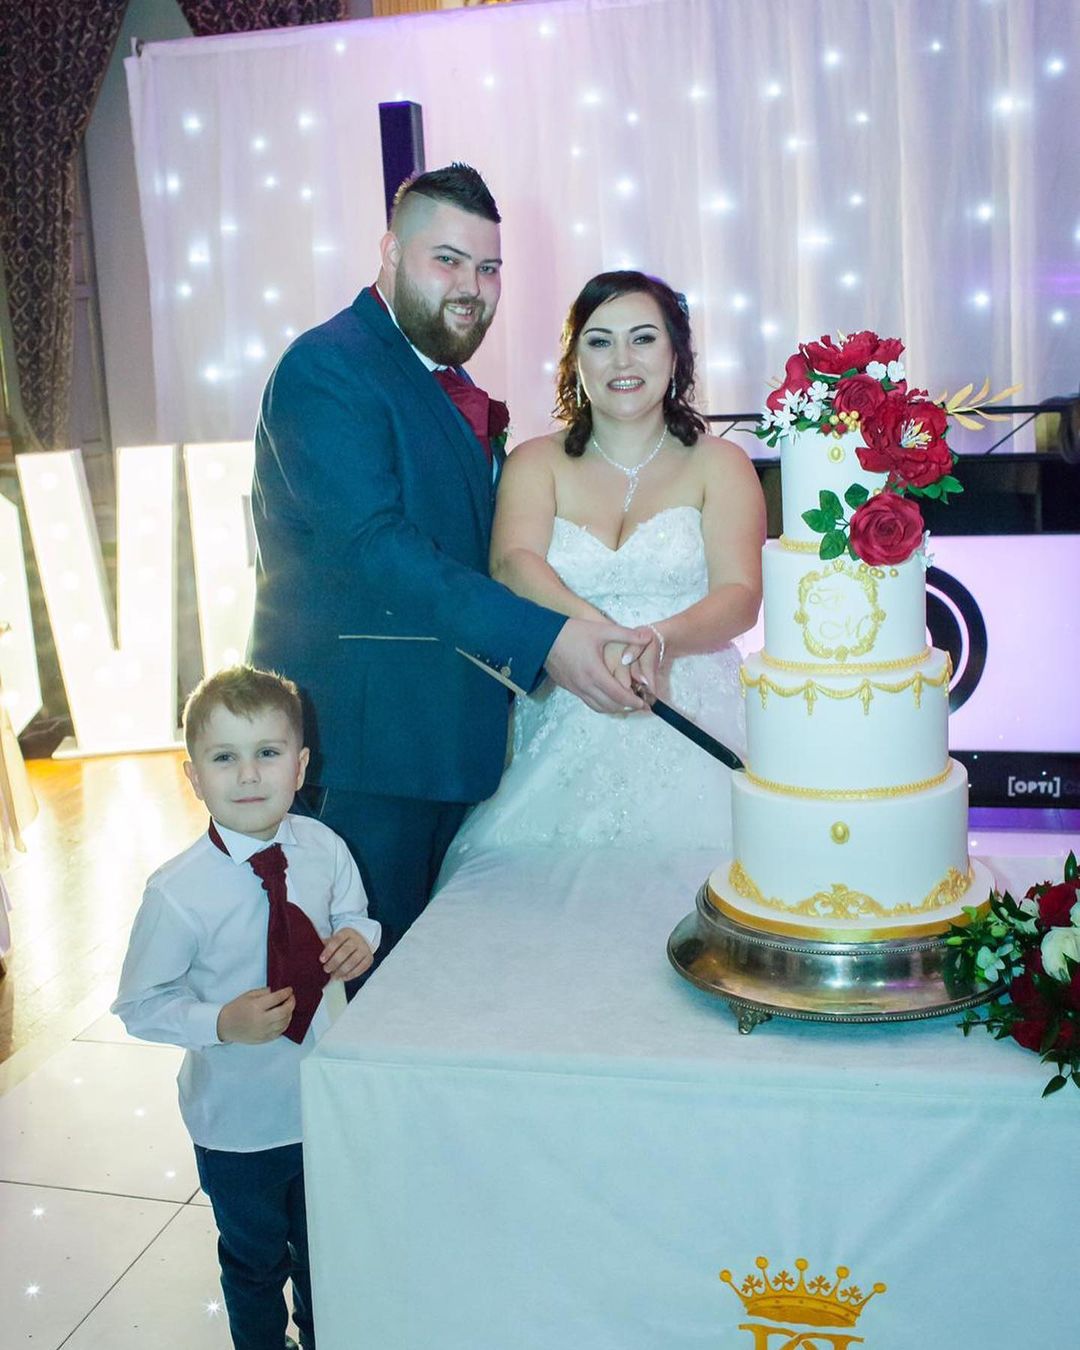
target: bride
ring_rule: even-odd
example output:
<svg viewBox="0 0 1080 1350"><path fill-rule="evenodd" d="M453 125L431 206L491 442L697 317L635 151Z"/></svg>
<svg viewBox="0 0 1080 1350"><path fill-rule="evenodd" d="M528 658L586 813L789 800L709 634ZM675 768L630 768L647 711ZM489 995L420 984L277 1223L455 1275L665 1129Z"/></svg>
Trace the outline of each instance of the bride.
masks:
<svg viewBox="0 0 1080 1350"><path fill-rule="evenodd" d="M565 429L521 444L508 458L500 483L492 538L491 574L517 593L573 618L607 618L628 626L651 628L655 639L632 665L623 664L623 647L608 648L609 665L625 687L641 682L722 741L742 750L743 718L734 638L755 624L761 597L760 554L764 536L764 503L755 470L740 446L711 436L691 405L695 365L685 302L665 284L636 271L615 271L592 277L572 306L564 328L555 412ZM594 711L549 681L534 695L518 698L514 715L513 755L496 795L474 809L450 849L442 879L478 850L537 844L702 846L730 843L729 771L647 711L608 716Z"/></svg>

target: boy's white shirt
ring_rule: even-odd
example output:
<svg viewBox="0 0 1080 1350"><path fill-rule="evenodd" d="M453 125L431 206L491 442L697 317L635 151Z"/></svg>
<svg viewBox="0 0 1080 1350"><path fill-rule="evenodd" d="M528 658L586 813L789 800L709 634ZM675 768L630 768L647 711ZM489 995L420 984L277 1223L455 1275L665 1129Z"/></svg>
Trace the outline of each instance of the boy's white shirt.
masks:
<svg viewBox="0 0 1080 1350"><path fill-rule="evenodd" d="M276 841L286 850L288 899L305 911L324 938L343 927L355 928L375 950L380 940L381 926L367 915L367 901L360 875L343 841L319 821L287 814L272 841L261 841L217 825L229 855L223 854L205 834L150 876L133 927L113 1009L134 1037L181 1046L186 1052L178 1077L181 1113L194 1142L208 1148L247 1153L301 1140L299 1065L332 1019L328 1004L341 1001L325 995L301 1046L282 1036L260 1045L219 1042L216 1027L221 1006L244 992L266 985L267 896L247 859Z"/></svg>

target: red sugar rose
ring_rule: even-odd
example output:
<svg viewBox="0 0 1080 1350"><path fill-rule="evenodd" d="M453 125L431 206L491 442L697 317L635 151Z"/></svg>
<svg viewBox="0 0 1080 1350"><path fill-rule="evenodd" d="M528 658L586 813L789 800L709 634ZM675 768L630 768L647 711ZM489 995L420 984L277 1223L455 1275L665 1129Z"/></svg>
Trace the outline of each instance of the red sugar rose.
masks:
<svg viewBox="0 0 1080 1350"><path fill-rule="evenodd" d="M856 555L870 566L894 566L908 559L921 542L924 529L923 518L916 502L891 492L885 492L870 498L855 510L849 522L849 538Z"/></svg>
<svg viewBox="0 0 1080 1350"><path fill-rule="evenodd" d="M836 386L833 399L833 407L836 412L858 413L861 421L869 419L878 411L885 401L886 395L879 381L866 374L859 374L840 380Z"/></svg>

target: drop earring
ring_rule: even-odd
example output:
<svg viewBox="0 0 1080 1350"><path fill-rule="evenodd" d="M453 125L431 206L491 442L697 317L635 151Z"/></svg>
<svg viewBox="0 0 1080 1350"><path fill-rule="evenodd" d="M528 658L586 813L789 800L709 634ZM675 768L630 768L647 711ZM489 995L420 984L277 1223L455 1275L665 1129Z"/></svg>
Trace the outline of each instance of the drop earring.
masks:
<svg viewBox="0 0 1080 1350"><path fill-rule="evenodd" d="M576 376L576 405L579 409L582 405L582 386L579 372Z"/></svg>
<svg viewBox="0 0 1080 1350"><path fill-rule="evenodd" d="M673 370L670 387L670 397L673 402L676 399L677 395L676 379L674 370Z"/></svg>

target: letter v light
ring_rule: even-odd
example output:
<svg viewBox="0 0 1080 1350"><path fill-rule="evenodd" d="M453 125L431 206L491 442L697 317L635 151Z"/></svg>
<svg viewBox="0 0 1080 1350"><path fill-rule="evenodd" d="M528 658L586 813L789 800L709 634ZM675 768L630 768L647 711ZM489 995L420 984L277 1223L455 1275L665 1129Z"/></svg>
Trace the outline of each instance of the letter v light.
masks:
<svg viewBox="0 0 1080 1350"><path fill-rule="evenodd" d="M117 509L117 578L116 639L113 634L112 609L81 453L71 450L24 454L16 457L23 498L75 732L75 745L65 752L84 755L162 748L177 744L175 512L175 446L122 447L116 451Z"/></svg>

